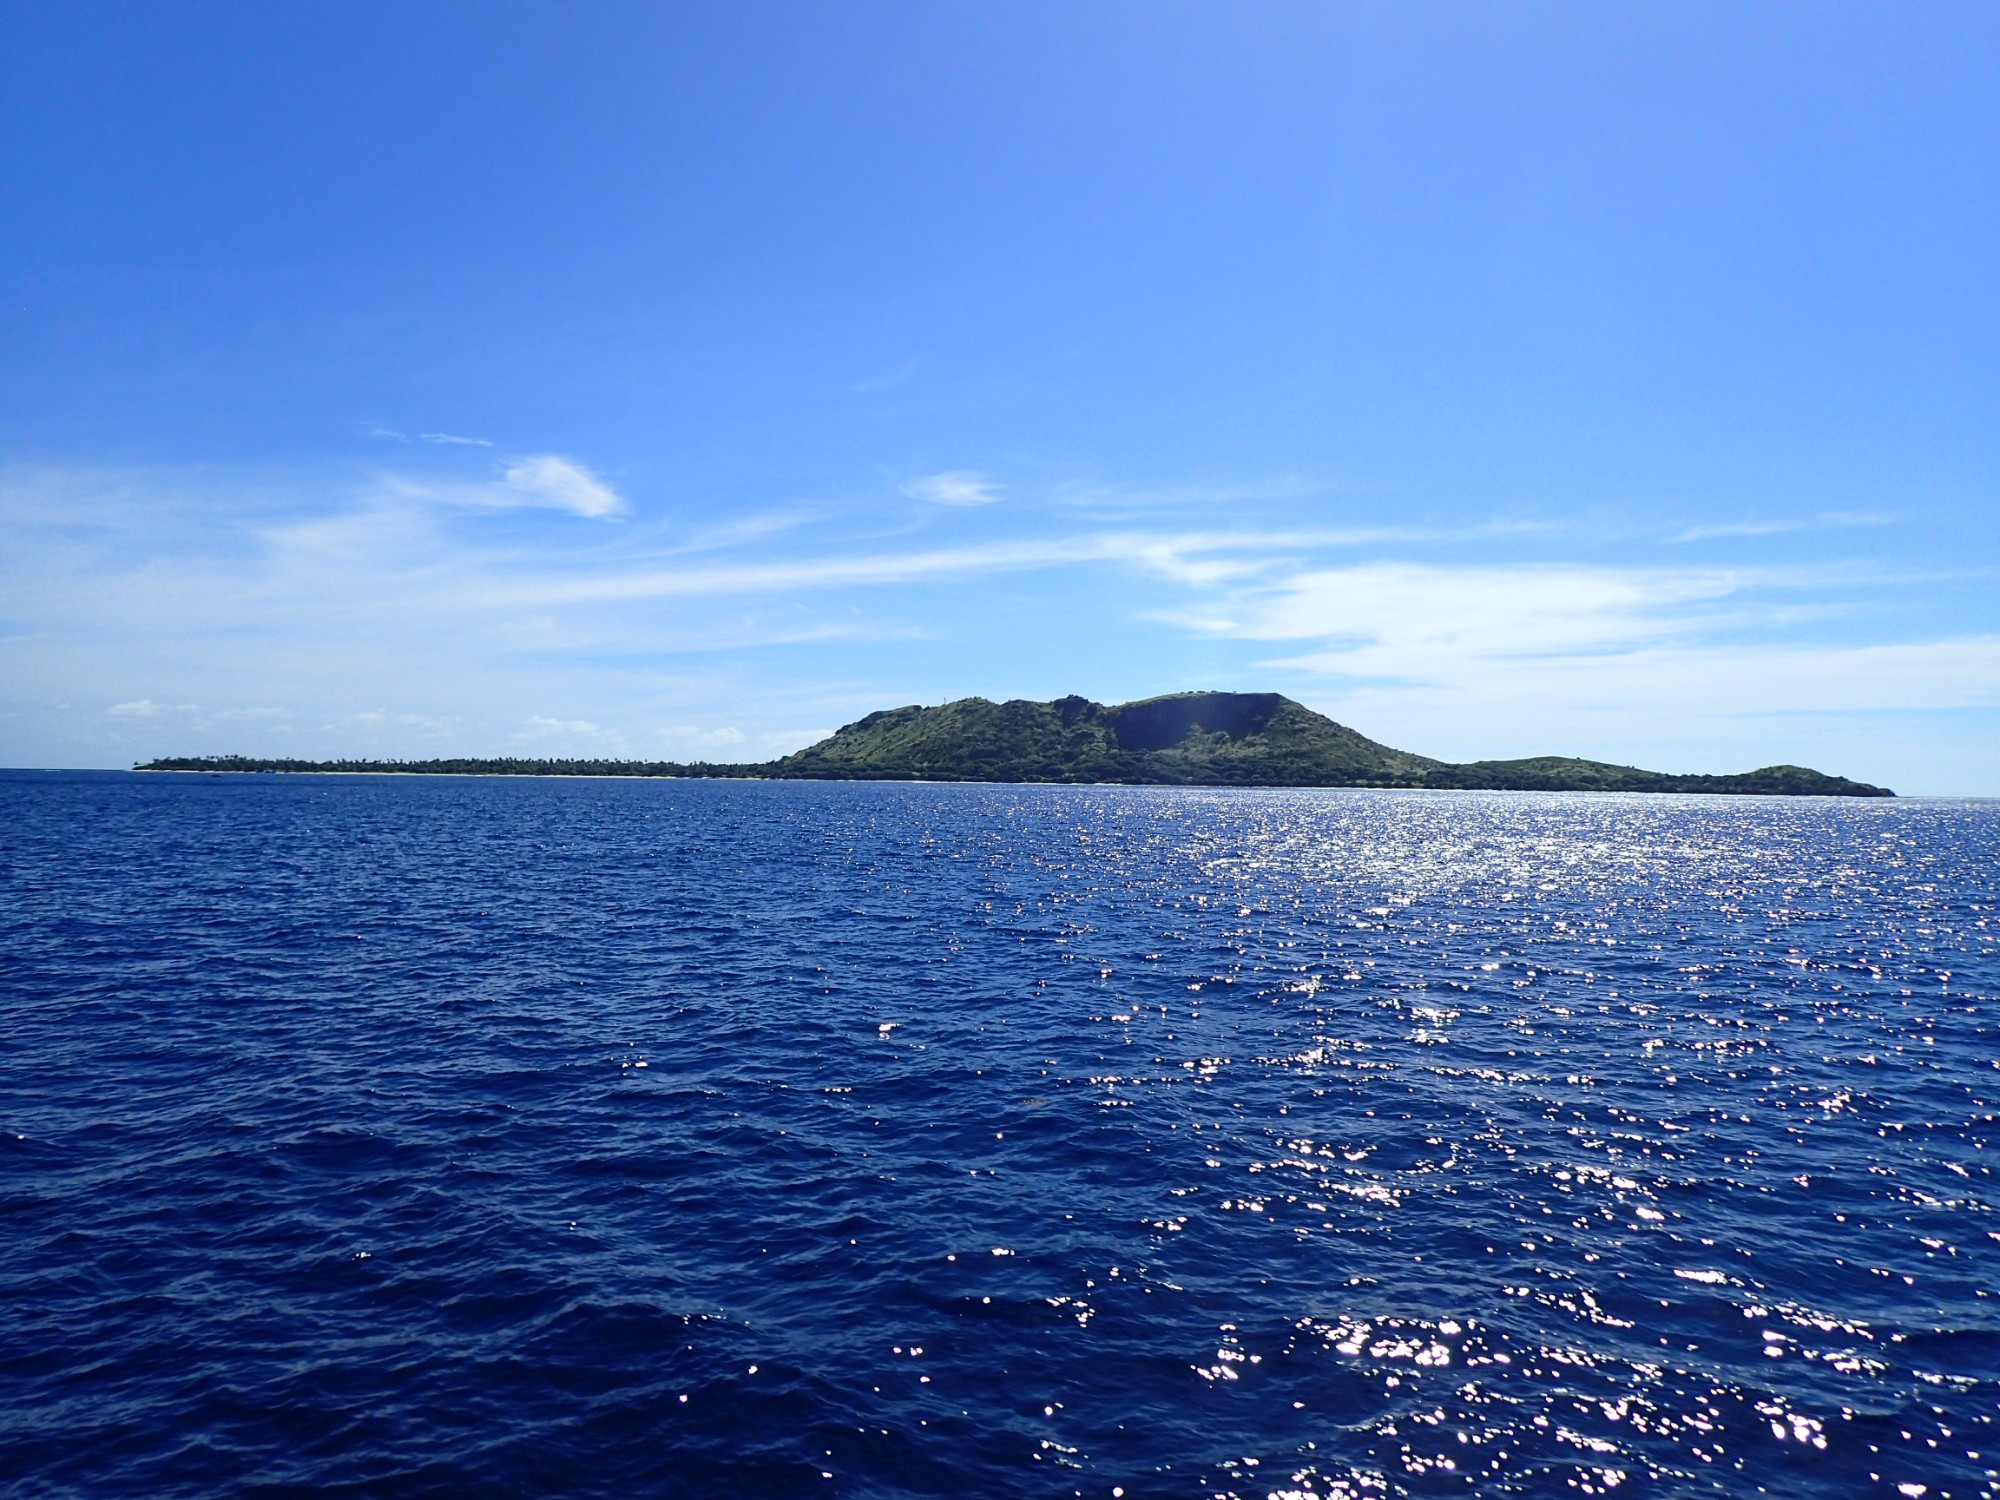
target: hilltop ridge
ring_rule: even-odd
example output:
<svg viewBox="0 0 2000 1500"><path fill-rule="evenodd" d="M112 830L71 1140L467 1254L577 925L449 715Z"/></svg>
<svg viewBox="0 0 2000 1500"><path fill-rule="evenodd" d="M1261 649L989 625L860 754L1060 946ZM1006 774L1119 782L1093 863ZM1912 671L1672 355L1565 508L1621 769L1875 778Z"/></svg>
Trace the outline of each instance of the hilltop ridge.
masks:
<svg viewBox="0 0 2000 1500"><path fill-rule="evenodd" d="M1557 756L1453 764L1383 745L1278 693L1194 691L1108 706L1074 695L1050 701L961 699L933 707L914 705L875 711L796 753L762 764L460 759L410 762L260 760L238 756L162 758L135 770L399 772L403 773L738 777L828 780L942 780L992 782L1146 784L1200 786L1335 786L1497 790L1624 791L1887 797L1890 790L1796 766L1782 764L1733 775L1682 775Z"/></svg>
<svg viewBox="0 0 2000 1500"><path fill-rule="evenodd" d="M776 774L801 777L896 778L1222 785L1420 785L1436 762L1379 744L1278 694L1186 693L1108 707L1074 696L1048 702L963 699L934 708L911 706L877 712L843 728L830 738L773 763Z"/></svg>

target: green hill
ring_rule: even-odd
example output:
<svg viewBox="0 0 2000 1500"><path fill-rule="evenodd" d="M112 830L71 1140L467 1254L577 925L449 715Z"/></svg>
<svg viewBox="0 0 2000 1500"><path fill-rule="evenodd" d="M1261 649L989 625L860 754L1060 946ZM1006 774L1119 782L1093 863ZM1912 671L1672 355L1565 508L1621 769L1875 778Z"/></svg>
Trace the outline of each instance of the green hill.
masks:
<svg viewBox="0 0 2000 1500"><path fill-rule="evenodd" d="M145 770L379 772L429 774L672 776L1245 786L1337 786L1459 789L1635 791L1891 797L1888 790L1786 764L1729 776L1675 775L1564 757L1451 764L1382 745L1277 693L1190 692L1109 707L1075 696L1048 702L970 698L928 708L915 705L874 712L815 745L768 764L726 765L620 761L450 760L403 762L260 760L237 756L164 758L138 767Z"/></svg>
<svg viewBox="0 0 2000 1500"><path fill-rule="evenodd" d="M1378 744L1277 694L1189 693L1108 708L1075 696L1048 703L965 699L932 709L913 706L874 713L815 745L774 763L772 773L788 777L931 779L1213 785L1316 785L1419 786L1438 763Z"/></svg>
<svg viewBox="0 0 2000 1500"><path fill-rule="evenodd" d="M1454 765L1381 745L1281 695L1195 692L1106 707L1075 696L1048 703L970 698L931 708L911 706L872 713L817 744L771 764L766 774L785 778L894 779L1216 785L1425 787L1465 789L1597 790L1875 796L1892 795L1880 788L1787 765L1730 776L1672 775L1558 756Z"/></svg>

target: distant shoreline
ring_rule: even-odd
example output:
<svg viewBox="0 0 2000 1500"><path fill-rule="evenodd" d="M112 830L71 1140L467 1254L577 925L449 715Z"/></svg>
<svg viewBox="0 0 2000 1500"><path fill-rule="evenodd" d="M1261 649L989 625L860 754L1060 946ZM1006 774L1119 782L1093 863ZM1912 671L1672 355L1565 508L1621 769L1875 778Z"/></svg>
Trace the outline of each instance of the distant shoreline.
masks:
<svg viewBox="0 0 2000 1500"><path fill-rule="evenodd" d="M633 781L640 780L696 781L701 780L761 781L768 782L828 778L796 778L759 774L709 775L668 772L503 771L398 769L361 770L341 768L277 769L170 767L142 764L123 769L122 774L209 776L229 775L375 777L430 779L457 777L488 779Z"/></svg>
<svg viewBox="0 0 2000 1500"><path fill-rule="evenodd" d="M803 779L750 774L738 775L694 775L664 772L630 773L547 771L499 771L395 769L366 770L313 768L295 769L223 767L213 768L140 764L127 768L106 768L124 774L211 776L224 775L299 775L365 777L463 777L529 779L678 780L743 780L774 781Z"/></svg>
<svg viewBox="0 0 2000 1500"><path fill-rule="evenodd" d="M1389 792L1518 794L1522 793L1605 794L1648 796L1680 795L1737 798L1762 796L1795 799L1808 795L1855 801L1855 793L1719 788L1468 786L1383 785L1354 782L1285 783L1040 780L887 774L847 776L769 774L761 767L754 771L693 773L670 771L622 772L551 770L495 770L402 768L365 770L324 767L269 767L161 765L148 762L114 774L203 776L308 776L357 778L654 781L738 781L768 784L852 784L1114 788L1137 790L1276 791L1339 790ZM1894 798L1894 792L1878 791L1860 795L1866 798Z"/></svg>
<svg viewBox="0 0 2000 1500"><path fill-rule="evenodd" d="M1193 691L1106 707L1076 695L1051 701L964 699L929 708L918 705L875 711L794 754L759 763L468 756L415 761L331 760L226 755L163 757L135 766L135 770L223 773L561 776L565 777L940 782L1039 785L1147 785L1533 791L1613 791L1723 795L1892 797L1891 790L1787 763L1727 775L1666 773L1561 755L1453 763L1383 745L1278 693Z"/></svg>

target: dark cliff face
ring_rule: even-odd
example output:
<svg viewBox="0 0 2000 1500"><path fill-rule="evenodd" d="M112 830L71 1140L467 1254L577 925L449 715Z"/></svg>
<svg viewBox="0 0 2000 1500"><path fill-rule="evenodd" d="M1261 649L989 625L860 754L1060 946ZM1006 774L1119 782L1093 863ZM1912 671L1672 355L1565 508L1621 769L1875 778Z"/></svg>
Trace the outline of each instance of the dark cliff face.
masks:
<svg viewBox="0 0 2000 1500"><path fill-rule="evenodd" d="M1120 747L1130 751L1161 751L1181 746L1195 730L1240 741L1263 732L1287 700L1276 693L1248 694L1216 692L1179 695L1147 700L1100 711L1109 723Z"/></svg>

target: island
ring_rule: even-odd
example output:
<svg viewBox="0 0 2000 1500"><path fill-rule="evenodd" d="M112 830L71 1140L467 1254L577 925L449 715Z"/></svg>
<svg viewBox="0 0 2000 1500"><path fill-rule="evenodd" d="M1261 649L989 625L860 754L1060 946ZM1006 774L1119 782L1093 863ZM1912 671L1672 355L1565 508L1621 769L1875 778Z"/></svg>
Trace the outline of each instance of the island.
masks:
<svg viewBox="0 0 2000 1500"><path fill-rule="evenodd" d="M162 757L134 766L138 771L675 777L1271 787L1355 787L1466 790L1585 791L1891 797L1891 790L1793 765L1776 765L1732 775L1672 774L1559 756L1452 763L1390 748L1277 693L1200 691L1172 694L1109 707L1074 695L1049 702L968 698L933 707L909 706L873 712L812 746L771 762L740 764L527 758L315 761L234 756Z"/></svg>

